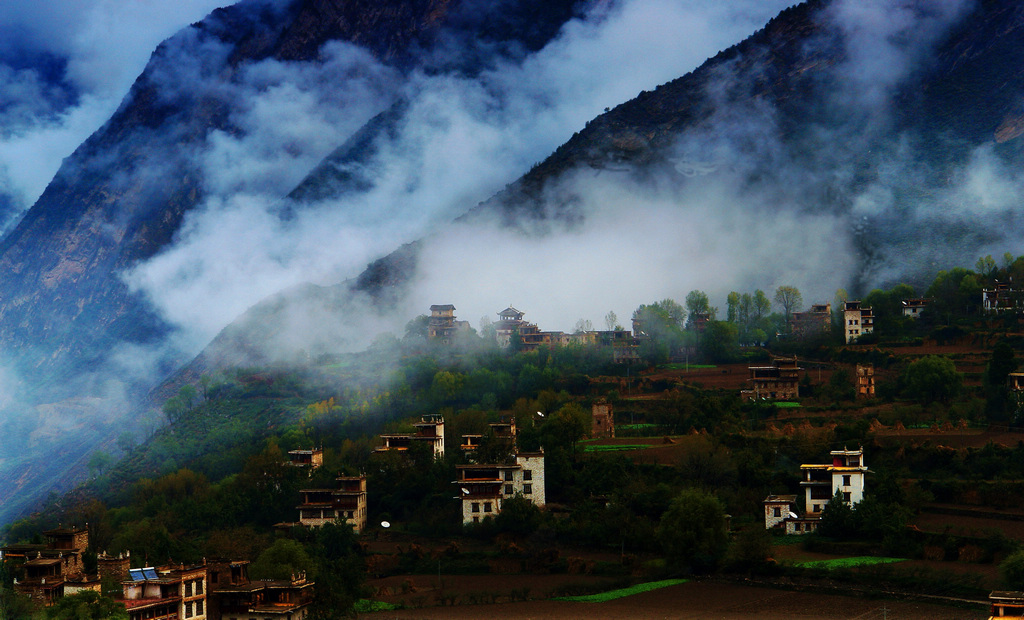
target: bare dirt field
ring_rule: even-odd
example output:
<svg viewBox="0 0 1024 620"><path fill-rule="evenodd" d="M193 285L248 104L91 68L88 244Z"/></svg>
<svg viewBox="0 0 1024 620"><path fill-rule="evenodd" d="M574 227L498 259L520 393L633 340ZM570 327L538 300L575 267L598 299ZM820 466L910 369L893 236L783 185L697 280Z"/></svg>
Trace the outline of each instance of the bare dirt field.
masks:
<svg viewBox="0 0 1024 620"><path fill-rule="evenodd" d="M829 594L783 590L751 585L709 582L691 582L602 603L543 601L436 607L373 613L372 618L393 619L478 618L543 619L585 618L592 620L627 618L646 619L679 618L744 619L751 618L778 620L789 618L874 619L901 619L924 618L943 620L988 618L987 611L977 608L961 608L921 602L885 600ZM500 581L506 577L494 576L493 580Z"/></svg>

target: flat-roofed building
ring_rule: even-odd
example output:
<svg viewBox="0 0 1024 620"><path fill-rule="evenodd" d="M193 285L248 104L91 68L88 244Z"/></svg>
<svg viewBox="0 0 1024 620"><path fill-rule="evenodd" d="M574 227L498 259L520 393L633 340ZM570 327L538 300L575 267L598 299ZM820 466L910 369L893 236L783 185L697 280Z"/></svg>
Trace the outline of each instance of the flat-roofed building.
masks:
<svg viewBox="0 0 1024 620"><path fill-rule="evenodd" d="M128 612L130 620L207 620L207 568L204 564L187 567L183 565L156 568L152 567L129 569L129 578L122 583L123 595L122 601Z"/></svg>
<svg viewBox="0 0 1024 620"><path fill-rule="evenodd" d="M805 510L808 515L819 515L829 501L838 492L846 504L852 506L863 499L866 477L868 470L864 462L863 448L855 450L837 450L830 452L832 463L826 464L801 464L801 485L805 490Z"/></svg>
<svg viewBox="0 0 1024 620"><path fill-rule="evenodd" d="M457 466L458 478L454 483L458 486L462 504L462 524L477 523L487 517L496 517L501 511L503 502L512 497L519 495L540 507L544 507L546 495L543 452L516 454L513 462L502 464L478 464Z"/></svg>
<svg viewBox="0 0 1024 620"><path fill-rule="evenodd" d="M299 524L306 527L320 527L328 523L345 522L352 526L353 530L358 533L365 529L367 517L367 489L365 476L343 476L336 479L338 486L333 489L301 489L302 502L297 508L299 512Z"/></svg>
<svg viewBox="0 0 1024 620"><path fill-rule="evenodd" d="M445 453L444 428L444 418L438 415L421 416L421 421L413 425L416 429L416 433L408 434L381 434L382 446L376 449L375 452L381 452L396 451L400 452L407 451L414 442L420 442L427 443L430 447L436 460L443 458Z"/></svg>
<svg viewBox="0 0 1024 620"><path fill-rule="evenodd" d="M799 397L799 386L800 372L804 369L799 366L797 357L774 357L769 365L750 366L748 369L750 374L749 380L750 388L741 392L741 397L751 400L791 400Z"/></svg>
<svg viewBox="0 0 1024 620"><path fill-rule="evenodd" d="M869 334L873 332L873 310L869 307L864 307L860 301L847 301L844 307L844 324L845 342L848 344L853 342L860 337Z"/></svg>

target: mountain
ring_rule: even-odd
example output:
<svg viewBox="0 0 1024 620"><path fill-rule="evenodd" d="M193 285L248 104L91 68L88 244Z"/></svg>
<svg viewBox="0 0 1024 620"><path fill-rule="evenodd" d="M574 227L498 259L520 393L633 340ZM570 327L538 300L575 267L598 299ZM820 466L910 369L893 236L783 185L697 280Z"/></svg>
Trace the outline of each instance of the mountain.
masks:
<svg viewBox="0 0 1024 620"><path fill-rule="evenodd" d="M408 306L409 300L450 301L423 290L422 280L437 282L453 265L430 258L440 246L501 230L517 231L504 240L526 237L553 244L574 243L573 257L600 262L605 249L586 245L588 221L601 219L603 189L616 188L635 202L613 207L626 251L651 252L651 229L632 229L628 221L642 212L645 201L670 203L680 216L657 224L685 235L688 228L727 212L734 220L718 228L732 256L749 256L752 287L787 277L853 284L853 293L901 279L925 287L935 264L972 264L980 253L1018 248L1021 230L1020 175L1024 82L1024 8L1005 0L952 4L940 9L872 4L875 32L866 31L848 2L813 0L783 11L752 36L706 61L701 67L602 113L506 189L466 211L449 229L403 247L370 265L358 278L327 286L282 293L258 305L222 332L193 365L206 370L247 357L269 361L295 336L294 325L324 324L325 328L305 337L330 349L353 316L382 313L397 306L409 317L427 306ZM384 112L328 158L290 194L299 199L332 191L355 191L374 182L365 172L379 150L391 140L392 112ZM811 265L805 273L784 270L784 262L802 257ZM466 298L485 284L460 273ZM601 275L593 282L574 282L576 288L607 289ZM520 279L510 279L510 291L529 289ZM482 277L509 277L499 265ZM711 199L712 209L694 203ZM336 317L326 324L315 317Z"/></svg>
<svg viewBox="0 0 1024 620"><path fill-rule="evenodd" d="M437 210L452 220L449 225L400 227L429 209L410 201L406 186L481 174L485 167L445 171L444 149L421 151L438 159L413 178L388 178L389 164L406 153L409 135L428 144L430 123L455 124L459 118L423 116L422 109L474 91L480 116L508 114L521 106L491 81L465 88L424 90L421 83L462 84L467 76L491 75L504 58L526 58L545 47L580 7L574 2L554 2L249 0L214 14L161 45L113 118L73 154L25 218L0 244L0 345L22 376L31 376L30 404L105 392L112 370L131 401L180 361L182 352L166 346L177 335L131 276L140 263L153 264L197 234L196 208L260 193L274 201L272 233L253 242L270 244L297 227L310 226L314 243L385 248L359 277L293 286L257 303L221 332L199 357L156 393L168 396L177 384L224 365L290 361L360 346L432 304L476 297L500 309L514 296L533 308L565 306L567 312L641 302L704 287L712 293L798 283L808 296L828 300L837 284L862 289L903 279L918 283L933 264L972 264L979 253L1015 250L1020 246L1020 153L1024 10L1008 0L953 1L932 5L813 0L784 11L751 36L708 60L695 70L606 110L501 192ZM21 490L44 488L111 433L109 424L90 427L76 400L60 420L77 433L75 449L39 468L10 441L0 448L0 497L8 514L19 508L8 500ZM324 89L329 117L301 140L274 141L261 168L238 167L237 150L266 148L257 138L288 118L262 114L261 97L298 101L312 92L285 88L300 80L344 87ZM403 234L334 239L326 234L339 214L356 230L365 216L394 222ZM516 137L468 123L462 141L495 139L492 155ZM389 182L401 187L369 215L359 197ZM7 417L2 430L23 438L40 429L23 417ZM534 73L525 61L518 81L569 78ZM40 433L36 454L54 453L51 433ZM187 263L165 281L189 277ZM253 265L252 281L272 277ZM201 291L186 303L202 307Z"/></svg>
<svg viewBox="0 0 1024 620"><path fill-rule="evenodd" d="M416 74L471 76L502 58L521 56L541 48L576 12L578 0L478 2L474 0L248 0L218 10L160 45L112 118L66 159L39 199L0 243L0 367L17 387L0 420L5 440L0 446L0 521L60 480L81 477L75 467L90 451L111 444L111 431L155 381L181 363L182 349L168 344L175 332L128 278L134 268L170 247L197 206L257 186L281 199L295 182L282 171L294 168L305 172L363 124L404 97L409 77ZM321 96L320 106L334 115L336 133L296 142L271 153L278 165L268 174L252 174L252 183L211 176L239 165L229 149L270 128L256 123L261 95L283 91L282 98ZM146 433L142 424L128 431ZM210 162L220 152L227 159Z"/></svg>

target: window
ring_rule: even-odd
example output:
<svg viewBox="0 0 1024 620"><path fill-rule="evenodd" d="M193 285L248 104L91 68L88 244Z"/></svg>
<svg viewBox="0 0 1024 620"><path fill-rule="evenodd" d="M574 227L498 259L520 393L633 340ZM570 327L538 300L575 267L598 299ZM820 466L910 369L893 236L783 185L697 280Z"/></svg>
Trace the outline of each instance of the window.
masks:
<svg viewBox="0 0 1024 620"><path fill-rule="evenodd" d="M479 513L480 511L480 504L477 502L473 502L472 505L472 512L475 513Z"/></svg>
<svg viewBox="0 0 1024 620"><path fill-rule="evenodd" d="M532 494L532 484L524 484L523 491L524 495L528 495Z"/></svg>
<svg viewBox="0 0 1024 620"><path fill-rule="evenodd" d="M472 519L473 522L475 523L479 523L479 517L477 516L473 516Z"/></svg>
<svg viewBox="0 0 1024 620"><path fill-rule="evenodd" d="M184 608L185 614L184 612L185 618L191 618L193 615L192 608L192 604L193 603L189 602L184 604Z"/></svg>
<svg viewBox="0 0 1024 620"><path fill-rule="evenodd" d="M773 507L772 512L772 516L775 517L781 517L781 508L779 507Z"/></svg>
<svg viewBox="0 0 1024 620"><path fill-rule="evenodd" d="M523 479L524 481L528 481L532 480L532 471L530 470L523 470Z"/></svg>
<svg viewBox="0 0 1024 620"><path fill-rule="evenodd" d="M851 493L849 492L843 492L843 501L849 503L851 500Z"/></svg>
<svg viewBox="0 0 1024 620"><path fill-rule="evenodd" d="M184 596L188 597L193 595L192 594L192 582L187 580L184 584Z"/></svg>
<svg viewBox="0 0 1024 620"><path fill-rule="evenodd" d="M204 601L200 600L196 602L196 615L202 615L204 612L204 607L203 602Z"/></svg>
<svg viewBox="0 0 1024 620"><path fill-rule="evenodd" d="M514 488L512 484L506 484L505 487L505 494L508 495L513 495L514 493Z"/></svg>
<svg viewBox="0 0 1024 620"><path fill-rule="evenodd" d="M484 512L488 512L486 513L492 512L492 503L490 502L484 502Z"/></svg>
<svg viewBox="0 0 1024 620"><path fill-rule="evenodd" d="M848 487L851 485L851 476L849 475L843 475L842 478L842 485Z"/></svg>
<svg viewBox="0 0 1024 620"><path fill-rule="evenodd" d="M195 591L196 595L201 595L203 592L203 581L204 580L200 579L195 581Z"/></svg>
<svg viewBox="0 0 1024 620"><path fill-rule="evenodd" d="M513 472L510 470L508 470L504 472L504 480L507 481L512 481L513 479Z"/></svg>

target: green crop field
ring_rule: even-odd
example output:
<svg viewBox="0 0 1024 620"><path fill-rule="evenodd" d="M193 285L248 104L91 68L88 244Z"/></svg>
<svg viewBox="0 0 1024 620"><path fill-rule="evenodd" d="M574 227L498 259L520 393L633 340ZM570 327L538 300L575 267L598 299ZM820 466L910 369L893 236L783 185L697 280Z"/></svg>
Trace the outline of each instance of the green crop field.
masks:
<svg viewBox="0 0 1024 620"><path fill-rule="evenodd" d="M675 585L686 583L686 579L669 579L660 581L643 583L628 588L624 588L598 594L590 595L563 597L554 598L551 600L563 601L597 603L603 602Z"/></svg>

